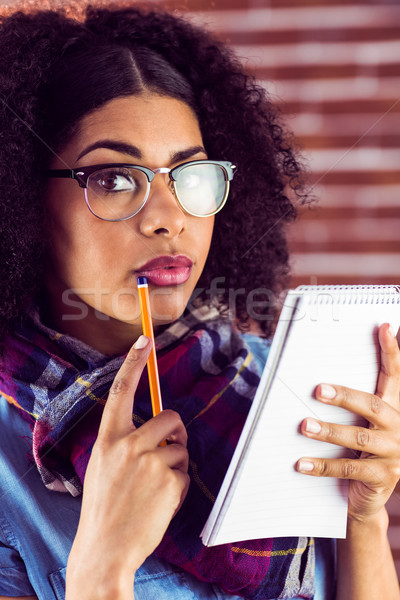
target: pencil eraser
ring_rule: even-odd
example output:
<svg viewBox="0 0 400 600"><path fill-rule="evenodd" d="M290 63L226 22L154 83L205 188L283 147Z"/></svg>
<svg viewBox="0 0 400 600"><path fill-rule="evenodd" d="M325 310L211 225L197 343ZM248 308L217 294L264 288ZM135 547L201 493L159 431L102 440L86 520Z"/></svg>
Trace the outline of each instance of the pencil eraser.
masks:
<svg viewBox="0 0 400 600"><path fill-rule="evenodd" d="M137 285L140 286L147 285L147 278L143 276L139 276L138 278L137 276Z"/></svg>

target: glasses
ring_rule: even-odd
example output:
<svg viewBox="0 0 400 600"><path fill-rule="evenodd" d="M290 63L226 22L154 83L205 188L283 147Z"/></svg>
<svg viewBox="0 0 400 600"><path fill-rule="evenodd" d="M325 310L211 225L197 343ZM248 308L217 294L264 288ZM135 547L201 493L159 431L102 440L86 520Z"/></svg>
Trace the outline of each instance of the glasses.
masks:
<svg viewBox="0 0 400 600"><path fill-rule="evenodd" d="M49 170L45 172L47 177L74 178L84 190L86 203L90 211L98 218L108 221L119 221L131 218L141 210L149 197L151 184L156 174L168 174L170 187L174 194L179 205L185 212L197 217L205 217L213 215L220 211L226 202L230 185L236 166L226 161L199 160L184 163L172 169L162 167L152 170L142 166L120 163L94 165L77 169L59 170Z"/></svg>

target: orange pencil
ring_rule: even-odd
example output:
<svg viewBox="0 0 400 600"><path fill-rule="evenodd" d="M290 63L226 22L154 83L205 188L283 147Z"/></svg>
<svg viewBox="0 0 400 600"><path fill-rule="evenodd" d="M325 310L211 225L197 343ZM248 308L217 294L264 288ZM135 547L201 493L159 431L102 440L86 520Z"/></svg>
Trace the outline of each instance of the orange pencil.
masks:
<svg viewBox="0 0 400 600"><path fill-rule="evenodd" d="M154 335L150 308L150 304L147 280L147 277L138 277L137 282L138 292L141 311L142 326L144 335L148 336L152 341L152 349L147 364L149 382L151 399L153 416L155 416L162 411L162 404L157 362L156 355Z"/></svg>

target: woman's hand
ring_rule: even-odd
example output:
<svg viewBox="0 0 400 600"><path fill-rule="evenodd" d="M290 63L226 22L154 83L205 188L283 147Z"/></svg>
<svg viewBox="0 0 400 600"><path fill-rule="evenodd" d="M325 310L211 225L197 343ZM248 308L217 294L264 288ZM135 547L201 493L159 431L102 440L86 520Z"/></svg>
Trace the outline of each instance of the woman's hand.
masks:
<svg viewBox="0 0 400 600"><path fill-rule="evenodd" d="M400 353L396 338L392 334L389 325L385 324L379 328L379 340L381 348L381 366L375 395L361 392L335 385L320 384L316 390L316 398L322 402L342 407L365 418L369 424L365 427L345 426L306 418L302 423L301 430L304 435L314 439L332 443L361 452L359 457L340 459L302 458L297 463L298 470L309 475L335 477L349 479L349 518L364 521L381 511L395 488L400 476Z"/></svg>
<svg viewBox="0 0 400 600"><path fill-rule="evenodd" d="M133 399L138 382L149 355L151 344L148 338L142 335L127 356L112 385L104 410L98 436L87 469L84 484L81 516L78 529L69 558L67 573L67 598L80 597L85 599L95 597L132 598L135 571L159 544L170 521L181 505L188 489L189 479L187 472L188 462L186 430L178 414L167 409L137 429L132 424ZM93 581L93 596L89 590L89 580ZM168 445L160 446L163 440L168 440ZM82 595L82 584L88 595Z"/></svg>

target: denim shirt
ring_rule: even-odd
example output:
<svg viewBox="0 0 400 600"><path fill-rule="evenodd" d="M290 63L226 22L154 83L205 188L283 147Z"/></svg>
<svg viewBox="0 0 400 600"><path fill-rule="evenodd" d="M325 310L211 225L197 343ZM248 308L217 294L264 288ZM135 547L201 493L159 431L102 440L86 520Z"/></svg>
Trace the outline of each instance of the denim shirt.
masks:
<svg viewBox="0 0 400 600"><path fill-rule="evenodd" d="M73 497L69 494L51 491L45 487L31 458L32 433L29 426L4 398L0 396L0 428L1 434L0 457L0 596L24 596L35 595L41 600L64 600L66 567L69 553L77 530L81 505L81 497ZM151 555L136 572L134 590L136 600L196 600L239 600L238 596L226 594L214 585L199 581L191 575ZM332 540L316 540L316 587L315 600L331 599L334 561ZM269 347L255 336L247 334L245 338L260 365L264 364Z"/></svg>

